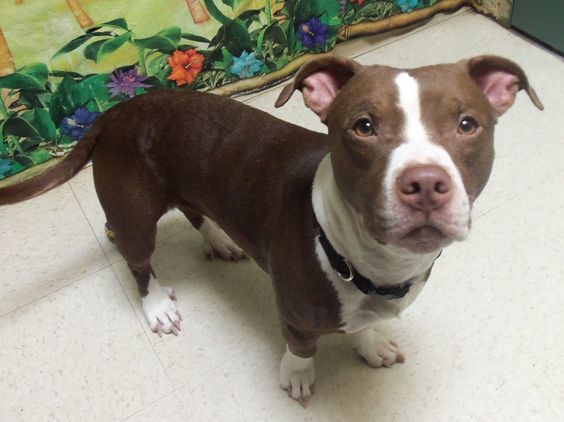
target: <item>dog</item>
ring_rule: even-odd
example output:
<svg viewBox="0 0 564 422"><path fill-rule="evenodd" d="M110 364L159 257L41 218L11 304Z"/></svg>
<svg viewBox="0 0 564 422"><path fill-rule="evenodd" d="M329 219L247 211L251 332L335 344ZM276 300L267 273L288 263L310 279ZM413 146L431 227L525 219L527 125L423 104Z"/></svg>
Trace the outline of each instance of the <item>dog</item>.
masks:
<svg viewBox="0 0 564 422"><path fill-rule="evenodd" d="M280 365L280 384L292 398L307 406L315 379L313 359L319 337L331 333L349 333L355 350L372 367L388 366L405 361L397 345L374 329L378 321L398 316L420 293L442 248L469 235L472 205L489 179L494 157L493 134L498 118L511 107L519 90L524 90L538 109L544 108L519 65L499 56L480 56L452 64L442 64L407 70L378 65L365 66L344 57L328 55L305 64L275 102L279 108L299 89L306 105L329 127L326 135L287 123L268 114L228 98L193 91L163 90L137 96L116 106L101 116L63 162L41 176L0 190L0 205L30 199L71 179L91 158L96 191L119 250L136 279L146 319L154 332L178 334L181 320L172 290L160 284L149 262L154 249L157 220L169 210L177 207L203 236L205 254L235 260L250 256L272 279L282 330L287 346Z"/></svg>

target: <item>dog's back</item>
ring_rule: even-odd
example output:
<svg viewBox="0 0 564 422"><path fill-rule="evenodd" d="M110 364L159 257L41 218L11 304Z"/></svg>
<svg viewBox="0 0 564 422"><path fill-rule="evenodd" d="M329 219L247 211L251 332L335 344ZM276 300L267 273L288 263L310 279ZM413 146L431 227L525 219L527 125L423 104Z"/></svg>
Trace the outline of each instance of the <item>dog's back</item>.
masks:
<svg viewBox="0 0 564 422"><path fill-rule="evenodd" d="M94 176L97 192L106 214L114 214L115 203L119 203L119 213L148 213L159 216L171 207L189 208L214 219L228 233L237 233L237 242L264 266L267 257L261 255L255 245L269 243L268 235L276 229L277 221L268 221L268 216L277 215L283 211L274 212L273 207L286 206L293 202L279 200L282 195L310 201L311 183L316 167L328 148L326 136L282 121L268 114L227 98L198 92L165 90L140 96L117 106L104 116L106 121L93 154ZM294 175L294 180L288 180L288 174ZM245 212L233 213L234 208ZM107 215L110 222L114 215Z"/></svg>

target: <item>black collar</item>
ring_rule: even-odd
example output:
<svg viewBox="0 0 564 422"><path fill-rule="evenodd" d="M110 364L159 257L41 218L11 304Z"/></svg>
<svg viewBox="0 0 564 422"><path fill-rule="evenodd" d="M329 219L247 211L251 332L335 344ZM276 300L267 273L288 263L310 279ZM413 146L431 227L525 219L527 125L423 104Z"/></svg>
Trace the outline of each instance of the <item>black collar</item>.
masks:
<svg viewBox="0 0 564 422"><path fill-rule="evenodd" d="M377 287L368 279L362 275L349 263L347 259L337 253L327 238L322 228L319 226L319 241L328 258L331 265L338 277L344 281L349 281L355 284L357 288L365 294L374 294L384 296L388 299L397 299L402 298L408 293L412 283L408 281L398 286L390 287Z"/></svg>

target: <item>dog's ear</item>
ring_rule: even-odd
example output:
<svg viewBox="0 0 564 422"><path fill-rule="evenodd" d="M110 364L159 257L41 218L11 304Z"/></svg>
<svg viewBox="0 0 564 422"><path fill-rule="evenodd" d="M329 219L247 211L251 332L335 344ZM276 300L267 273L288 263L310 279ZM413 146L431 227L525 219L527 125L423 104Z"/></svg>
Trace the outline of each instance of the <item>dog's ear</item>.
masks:
<svg viewBox="0 0 564 422"><path fill-rule="evenodd" d="M544 108L534 89L530 86L527 77L521 67L512 61L502 57L489 55L483 55L459 62L469 73L474 80L480 87L486 96L496 113L497 117L501 116L506 111L513 105L517 92L522 89L527 93L533 103L538 109L543 110Z"/></svg>
<svg viewBox="0 0 564 422"><path fill-rule="evenodd" d="M313 111L320 116L321 120L325 122L327 115L327 110L337 94L350 78L360 71L364 67L360 64L347 58L335 55L329 55L309 62L300 68L293 82L284 87L275 104L276 107L280 107L286 103L290 98L295 90L299 90L302 92L305 104Z"/></svg>

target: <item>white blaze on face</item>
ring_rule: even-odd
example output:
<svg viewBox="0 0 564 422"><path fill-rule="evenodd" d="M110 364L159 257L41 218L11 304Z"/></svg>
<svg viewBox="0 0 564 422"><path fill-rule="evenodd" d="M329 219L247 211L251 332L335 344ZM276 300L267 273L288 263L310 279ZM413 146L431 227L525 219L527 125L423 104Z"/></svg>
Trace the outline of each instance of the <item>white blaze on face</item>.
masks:
<svg viewBox="0 0 564 422"><path fill-rule="evenodd" d="M399 93L399 107L403 110L405 121L404 131L405 137L408 143L421 145L430 144L429 140L421 119L421 114L419 94L419 87L417 81L412 77L403 71L397 76L395 80Z"/></svg>
<svg viewBox="0 0 564 422"><path fill-rule="evenodd" d="M408 207L402 204L396 196L394 186L397 180L406 169L415 165L437 165L444 169L450 176L453 182L453 195L450 203L445 206L444 214L447 219L446 223L453 228L452 236L456 239L462 239L467 235L469 222L469 201L459 172L447 151L441 146L432 142L421 118L421 103L419 93L419 85L416 79L411 76L406 72L401 72L395 79L398 92L398 107L403 111L404 119L403 142L391 153L384 182L384 191L386 195L386 209L388 217L393 221L404 221L409 220Z"/></svg>

